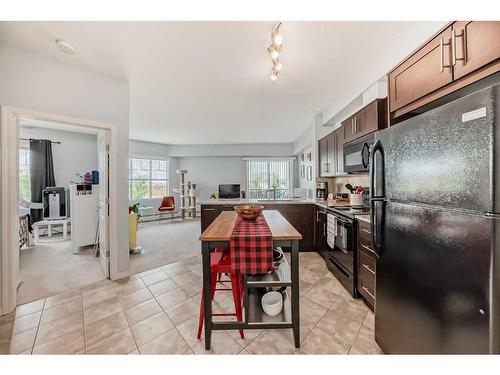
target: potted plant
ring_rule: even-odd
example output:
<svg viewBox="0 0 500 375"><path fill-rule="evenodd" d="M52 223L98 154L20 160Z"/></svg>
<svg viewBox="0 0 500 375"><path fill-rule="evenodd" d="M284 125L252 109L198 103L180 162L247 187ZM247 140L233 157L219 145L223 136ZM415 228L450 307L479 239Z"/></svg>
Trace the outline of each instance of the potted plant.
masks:
<svg viewBox="0 0 500 375"><path fill-rule="evenodd" d="M129 206L129 249L132 254L138 254L142 252L142 247L137 246L137 238L138 224L140 217L139 209L140 203L137 203Z"/></svg>

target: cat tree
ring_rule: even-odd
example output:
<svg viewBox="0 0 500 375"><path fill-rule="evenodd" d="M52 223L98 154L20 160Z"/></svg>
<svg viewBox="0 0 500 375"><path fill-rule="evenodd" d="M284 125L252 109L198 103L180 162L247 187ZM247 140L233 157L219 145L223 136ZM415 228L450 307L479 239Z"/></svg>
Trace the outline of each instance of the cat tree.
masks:
<svg viewBox="0 0 500 375"><path fill-rule="evenodd" d="M187 170L177 170L176 172L179 176L179 189L174 189L174 193L175 192L180 194L180 207L181 219L185 219L187 217L196 218L196 201L198 193L196 188L196 184L192 184L189 180L186 184L186 176L188 172Z"/></svg>

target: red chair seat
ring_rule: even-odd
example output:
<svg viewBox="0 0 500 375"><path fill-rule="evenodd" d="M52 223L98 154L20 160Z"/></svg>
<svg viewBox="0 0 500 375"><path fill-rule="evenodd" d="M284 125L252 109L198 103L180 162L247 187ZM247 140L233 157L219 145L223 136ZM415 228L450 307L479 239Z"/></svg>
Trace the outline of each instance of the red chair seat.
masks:
<svg viewBox="0 0 500 375"><path fill-rule="evenodd" d="M161 211L171 211L175 209L175 207L159 207L158 210Z"/></svg>

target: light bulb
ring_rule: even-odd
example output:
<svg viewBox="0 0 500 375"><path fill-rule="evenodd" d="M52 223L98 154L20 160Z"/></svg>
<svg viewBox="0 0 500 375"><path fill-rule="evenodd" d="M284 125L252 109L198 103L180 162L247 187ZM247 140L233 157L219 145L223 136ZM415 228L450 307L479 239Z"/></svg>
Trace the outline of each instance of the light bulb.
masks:
<svg viewBox="0 0 500 375"><path fill-rule="evenodd" d="M270 77L271 80L274 81L278 78L277 77L276 73L273 72Z"/></svg>
<svg viewBox="0 0 500 375"><path fill-rule="evenodd" d="M282 64L280 63L276 64L275 67L276 71L280 71L282 68Z"/></svg>
<svg viewBox="0 0 500 375"><path fill-rule="evenodd" d="M280 34L278 34L274 36L274 43L279 46L280 45L283 43L283 36Z"/></svg>
<svg viewBox="0 0 500 375"><path fill-rule="evenodd" d="M279 53L278 51L273 49L271 52L271 55L272 59L276 60L277 59L279 58Z"/></svg>

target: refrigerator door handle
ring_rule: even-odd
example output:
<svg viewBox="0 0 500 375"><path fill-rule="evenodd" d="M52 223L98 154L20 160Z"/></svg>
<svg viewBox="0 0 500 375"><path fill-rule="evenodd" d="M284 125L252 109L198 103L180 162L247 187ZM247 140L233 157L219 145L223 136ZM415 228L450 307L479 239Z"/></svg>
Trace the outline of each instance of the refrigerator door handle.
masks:
<svg viewBox="0 0 500 375"><path fill-rule="evenodd" d="M383 225L385 205L385 183L383 174L384 172L384 157L383 148L379 139L373 146L370 153L370 214L371 244L373 249L377 255L380 255L382 248L383 238L378 238L382 236L382 231L380 226ZM377 173L382 173L382 178L377 179L381 186L375 186L375 174L377 170ZM382 217L377 214L378 207L379 205L375 202L382 202ZM380 156L378 159L375 155L380 152ZM381 218L381 222L379 222L378 218Z"/></svg>
<svg viewBox="0 0 500 375"><path fill-rule="evenodd" d="M386 198L370 198L370 218L371 240L371 245L376 255L380 256L382 251L383 245L383 230L382 226L384 225L385 217L385 206ZM381 215L378 215L377 203L382 202L380 209L382 210ZM380 218L380 223L379 220L379 216Z"/></svg>
<svg viewBox="0 0 500 375"><path fill-rule="evenodd" d="M370 169L369 167L370 183L370 198L378 198L385 197L385 193L384 178L381 179L382 186L375 186L375 172L378 167L378 163L381 163L381 168L382 174L384 170L384 157L383 148L380 140L377 140L371 149L369 159L371 162L369 163ZM375 155L379 152L381 157L377 163ZM380 190L382 190L382 194L379 193Z"/></svg>

